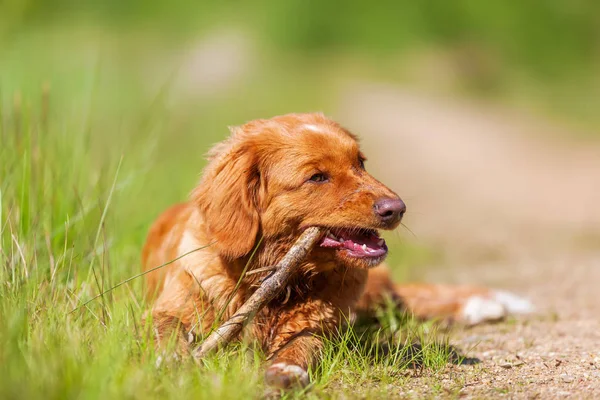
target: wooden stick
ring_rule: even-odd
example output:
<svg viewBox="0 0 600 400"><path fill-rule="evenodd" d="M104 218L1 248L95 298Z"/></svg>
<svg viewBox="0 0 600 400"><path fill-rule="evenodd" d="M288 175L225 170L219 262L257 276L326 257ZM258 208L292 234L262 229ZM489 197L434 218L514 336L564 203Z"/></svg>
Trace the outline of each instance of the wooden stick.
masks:
<svg viewBox="0 0 600 400"><path fill-rule="evenodd" d="M274 268L275 272L271 276L267 277L257 289L237 311L232 317L211 334L193 354L196 359L202 358L219 348L225 346L235 338L242 330L245 325L269 302L279 293L285 288L288 282L300 263L312 249L321 236L322 229L315 227L309 227L302 234L286 254Z"/></svg>

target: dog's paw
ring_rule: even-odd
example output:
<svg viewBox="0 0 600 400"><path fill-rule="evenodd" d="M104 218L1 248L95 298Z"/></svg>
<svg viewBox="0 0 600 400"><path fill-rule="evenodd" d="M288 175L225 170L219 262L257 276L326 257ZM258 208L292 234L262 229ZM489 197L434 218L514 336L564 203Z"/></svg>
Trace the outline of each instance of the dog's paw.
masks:
<svg viewBox="0 0 600 400"><path fill-rule="evenodd" d="M477 295L469 297L462 308L462 318L468 325L475 325L483 322L500 320L511 314L528 314L534 312L535 308L530 301L508 292L502 291L494 291L488 296L481 296Z"/></svg>
<svg viewBox="0 0 600 400"><path fill-rule="evenodd" d="M268 367L266 374L266 383L271 386L281 389L300 388L306 387L309 383L309 376L306 370L301 367L300 366L283 362L277 362Z"/></svg>
<svg viewBox="0 0 600 400"><path fill-rule="evenodd" d="M535 312L535 307L531 301L527 299L506 291L497 290L493 292L493 296L494 300L495 300L503 305L508 315L509 314L530 314Z"/></svg>

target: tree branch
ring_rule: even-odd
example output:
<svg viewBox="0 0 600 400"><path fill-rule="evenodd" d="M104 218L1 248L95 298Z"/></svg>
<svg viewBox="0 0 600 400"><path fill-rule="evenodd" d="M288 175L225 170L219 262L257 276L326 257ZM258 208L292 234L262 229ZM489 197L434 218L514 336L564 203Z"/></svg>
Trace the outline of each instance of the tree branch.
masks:
<svg viewBox="0 0 600 400"><path fill-rule="evenodd" d="M196 349L193 354L196 359L201 359L215 350L226 345L233 340L261 309L286 287L287 284L301 262L312 249L321 236L321 229L316 227L309 227L302 234L286 254L274 268L275 272L264 280L258 288L238 310L233 316L205 339L201 346Z"/></svg>

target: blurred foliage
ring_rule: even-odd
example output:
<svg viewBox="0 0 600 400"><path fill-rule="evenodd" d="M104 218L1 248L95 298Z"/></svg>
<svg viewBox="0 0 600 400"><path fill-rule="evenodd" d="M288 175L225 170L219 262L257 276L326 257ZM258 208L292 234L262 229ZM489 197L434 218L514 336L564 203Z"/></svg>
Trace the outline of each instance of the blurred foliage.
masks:
<svg viewBox="0 0 600 400"><path fill-rule="evenodd" d="M580 65L597 59L600 51L600 3L593 1L559 1L533 0L525 2L463 0L449 2L434 0L409 1L383 0L375 6L371 3L362 1L344 2L343 8L338 1L293 0L279 3L278 18L266 18L267 27L278 44L301 49L318 49L341 48L351 50L367 50L383 52L391 52L428 43L455 46L470 43L493 49L514 62L527 65L540 74L551 75L565 70L565 64Z"/></svg>
<svg viewBox="0 0 600 400"><path fill-rule="evenodd" d="M234 23L247 25L262 35L266 42L283 51L338 51L378 53L382 54L393 53L424 45L457 46L476 46L512 63L523 66L544 79L550 79L578 68L594 65L600 57L600 2L592 0L530 0L525 2L496 0L458 0L450 2L438 0L380 0L377 4L356 0L342 2L330 0L295 0L281 1L261 0L253 2L230 1L218 2L175 0L171 1L69 0L6 0L2 3L3 25L36 24L52 21L64 21L76 17L87 17L115 26L136 24L154 27L165 34L193 30L203 25Z"/></svg>

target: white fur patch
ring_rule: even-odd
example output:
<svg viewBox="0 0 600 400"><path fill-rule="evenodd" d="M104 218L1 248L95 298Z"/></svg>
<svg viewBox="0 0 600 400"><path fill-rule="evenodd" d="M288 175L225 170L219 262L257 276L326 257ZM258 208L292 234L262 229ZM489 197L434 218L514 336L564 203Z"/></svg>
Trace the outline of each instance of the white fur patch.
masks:
<svg viewBox="0 0 600 400"><path fill-rule="evenodd" d="M500 319L505 316L505 310L503 305L499 301L484 298L480 296L472 296L467 301L463 307L463 319L469 324L474 325L484 321Z"/></svg>
<svg viewBox="0 0 600 400"><path fill-rule="evenodd" d="M179 243L178 250L179 254L184 254L193 250L201 246L197 239L193 236L189 230L185 230L183 235Z"/></svg>
<svg viewBox="0 0 600 400"><path fill-rule="evenodd" d="M316 125L312 124L306 124L302 126L305 129L310 130L316 132L323 132L324 130L320 127Z"/></svg>
<svg viewBox="0 0 600 400"><path fill-rule="evenodd" d="M509 292L503 291L493 291L493 298L498 302L502 304L508 314L527 314L535 312L535 307L528 299L521 297Z"/></svg>
<svg viewBox="0 0 600 400"><path fill-rule="evenodd" d="M535 308L529 300L505 291L492 291L490 297L473 296L469 298L463 307L462 313L465 321L469 324L474 325L483 322L497 320L511 314L526 314L534 312Z"/></svg>

